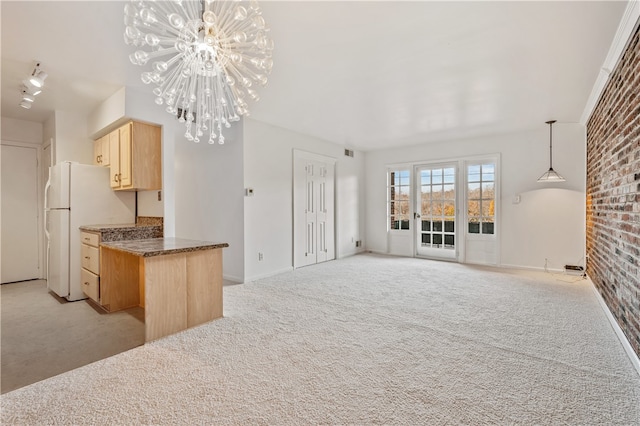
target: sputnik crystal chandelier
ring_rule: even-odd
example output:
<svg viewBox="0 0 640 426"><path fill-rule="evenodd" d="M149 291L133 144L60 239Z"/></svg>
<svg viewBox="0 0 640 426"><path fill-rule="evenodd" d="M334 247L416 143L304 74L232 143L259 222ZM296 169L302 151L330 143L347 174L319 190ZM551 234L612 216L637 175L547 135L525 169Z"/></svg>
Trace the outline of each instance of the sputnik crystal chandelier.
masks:
<svg viewBox="0 0 640 426"><path fill-rule="evenodd" d="M273 44L257 1L204 0L200 1L184 0L157 1L134 0L125 6L125 43L141 48L129 56L132 63L142 66L151 65L151 69L142 72L141 79L146 84L154 84L155 102L186 125L185 138L197 142L208 136L208 143L224 143L223 128L229 128L233 122L249 114L247 100L259 101L256 86L265 86L273 65L272 56Z"/></svg>

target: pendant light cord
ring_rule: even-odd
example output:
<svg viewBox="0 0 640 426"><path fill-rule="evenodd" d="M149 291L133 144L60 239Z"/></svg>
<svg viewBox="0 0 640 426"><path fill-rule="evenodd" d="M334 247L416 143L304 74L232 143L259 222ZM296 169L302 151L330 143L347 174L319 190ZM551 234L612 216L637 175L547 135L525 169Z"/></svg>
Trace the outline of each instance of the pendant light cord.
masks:
<svg viewBox="0 0 640 426"><path fill-rule="evenodd" d="M553 123L557 120L552 120L547 122L549 124L550 128L550 169L553 170L552 163L552 129Z"/></svg>
<svg viewBox="0 0 640 426"><path fill-rule="evenodd" d="M550 126L550 167L552 170L552 127L553 123L551 121Z"/></svg>

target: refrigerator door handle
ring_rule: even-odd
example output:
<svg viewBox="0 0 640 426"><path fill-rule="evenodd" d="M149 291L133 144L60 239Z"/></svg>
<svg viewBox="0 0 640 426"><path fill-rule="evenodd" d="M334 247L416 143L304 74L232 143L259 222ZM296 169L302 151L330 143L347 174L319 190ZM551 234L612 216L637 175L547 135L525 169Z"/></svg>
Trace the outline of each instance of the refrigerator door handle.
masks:
<svg viewBox="0 0 640 426"><path fill-rule="evenodd" d="M48 226L48 214L49 210L48 205L48 193L50 186L51 188L50 180L47 180L44 191L44 206L45 204L44 213L44 230L47 240L49 240L50 236Z"/></svg>

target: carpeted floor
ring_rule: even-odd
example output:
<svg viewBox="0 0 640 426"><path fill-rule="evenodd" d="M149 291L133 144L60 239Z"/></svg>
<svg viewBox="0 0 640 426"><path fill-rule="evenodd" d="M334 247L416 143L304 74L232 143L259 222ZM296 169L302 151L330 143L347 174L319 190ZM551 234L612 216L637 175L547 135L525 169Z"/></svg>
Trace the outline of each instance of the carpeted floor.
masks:
<svg viewBox="0 0 640 426"><path fill-rule="evenodd" d="M133 348L144 344L144 309L134 308L108 314L87 301L68 302L48 291L45 279L0 285L0 313L1 333L0 392L5 393Z"/></svg>
<svg viewBox="0 0 640 426"><path fill-rule="evenodd" d="M602 311L587 281L567 283L542 274L503 271L441 262L370 255L359 255L224 289L225 318L201 326L2 395L1 424L396 424L400 425L507 424L640 425L640 380Z"/></svg>

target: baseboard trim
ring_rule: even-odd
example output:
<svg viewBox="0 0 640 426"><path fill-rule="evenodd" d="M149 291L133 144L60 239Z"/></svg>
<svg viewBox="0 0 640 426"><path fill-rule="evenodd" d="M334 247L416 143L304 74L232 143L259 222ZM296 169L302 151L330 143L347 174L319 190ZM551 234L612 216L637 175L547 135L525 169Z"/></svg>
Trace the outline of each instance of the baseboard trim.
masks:
<svg viewBox="0 0 640 426"><path fill-rule="evenodd" d="M633 349L630 343L617 322L592 280L587 275L587 279L599 303L615 333L622 345L628 357L639 376L640 376L640 359Z"/></svg>
<svg viewBox="0 0 640 426"><path fill-rule="evenodd" d="M223 274L223 280L232 281L230 282L237 283L243 283L243 279L239 277L232 275Z"/></svg>
<svg viewBox="0 0 640 426"><path fill-rule="evenodd" d="M292 267L287 267L279 270L273 271L266 273L257 275L250 277L245 277L244 283L245 282L246 283L269 277L287 272L291 272L295 269Z"/></svg>
<svg viewBox="0 0 640 426"><path fill-rule="evenodd" d="M538 267L518 265L506 264L498 264L497 267L505 269L511 269L524 270L542 272L565 273L564 269L560 269L548 268L545 271L545 267Z"/></svg>

